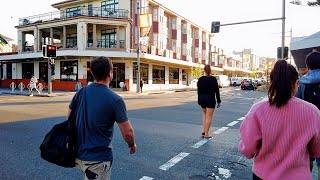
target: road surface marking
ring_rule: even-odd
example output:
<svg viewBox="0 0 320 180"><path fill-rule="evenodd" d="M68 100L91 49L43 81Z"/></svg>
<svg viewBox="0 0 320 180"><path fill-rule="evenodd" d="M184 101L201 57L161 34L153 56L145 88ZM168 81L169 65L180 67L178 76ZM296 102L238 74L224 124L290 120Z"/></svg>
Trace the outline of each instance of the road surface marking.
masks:
<svg viewBox="0 0 320 180"><path fill-rule="evenodd" d="M219 134L229 128L230 127L223 127L214 132L214 134Z"/></svg>
<svg viewBox="0 0 320 180"><path fill-rule="evenodd" d="M245 118L246 117L242 117L237 120L241 121L245 119Z"/></svg>
<svg viewBox="0 0 320 180"><path fill-rule="evenodd" d="M207 141L208 143L208 139L204 139L200 141L192 146L192 148L195 148L196 149L200 147L206 143Z"/></svg>
<svg viewBox="0 0 320 180"><path fill-rule="evenodd" d="M140 179L138 180L153 180L153 178L146 176L144 176Z"/></svg>
<svg viewBox="0 0 320 180"><path fill-rule="evenodd" d="M16 101L25 100L23 99L9 99L8 100L12 101Z"/></svg>
<svg viewBox="0 0 320 180"><path fill-rule="evenodd" d="M176 156L168 161L168 162L158 168L165 171L169 169L179 162L180 161L189 155L190 153L181 152L181 153Z"/></svg>
<svg viewBox="0 0 320 180"><path fill-rule="evenodd" d="M230 170L222 168L218 168L219 172L219 174L223 176L223 178L227 179L227 178L231 177L232 172L231 174Z"/></svg>
<svg viewBox="0 0 320 180"><path fill-rule="evenodd" d="M234 121L230 123L226 126L233 126L239 122L240 121Z"/></svg>

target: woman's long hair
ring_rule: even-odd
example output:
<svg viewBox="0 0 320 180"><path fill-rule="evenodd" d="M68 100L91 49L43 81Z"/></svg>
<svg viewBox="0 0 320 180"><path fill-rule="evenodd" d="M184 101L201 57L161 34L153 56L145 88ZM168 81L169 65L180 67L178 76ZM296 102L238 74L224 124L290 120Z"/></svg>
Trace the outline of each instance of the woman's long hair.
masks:
<svg viewBox="0 0 320 180"><path fill-rule="evenodd" d="M211 66L209 65L205 65L204 69L206 76L211 76Z"/></svg>
<svg viewBox="0 0 320 180"><path fill-rule="evenodd" d="M276 105L277 109L287 104L291 97L294 90L294 86L298 78L298 73L294 67L286 62L285 60L278 60L274 66L274 67L270 75L271 83L271 85L268 92L268 96L270 105Z"/></svg>

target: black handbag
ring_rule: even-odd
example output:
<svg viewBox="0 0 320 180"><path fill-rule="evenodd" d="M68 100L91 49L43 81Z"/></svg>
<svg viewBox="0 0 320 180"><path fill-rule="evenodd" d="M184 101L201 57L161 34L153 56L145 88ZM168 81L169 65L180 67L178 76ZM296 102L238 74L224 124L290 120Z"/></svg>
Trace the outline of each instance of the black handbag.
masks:
<svg viewBox="0 0 320 180"><path fill-rule="evenodd" d="M75 101L74 110L71 111L69 118L65 121L59 124L54 125L54 126L45 137L40 147L41 154L41 158L49 162L57 165L62 167L71 168L76 166L75 162L76 154L76 125L75 127L76 119L76 115L78 104L78 99L82 89L76 94Z"/></svg>

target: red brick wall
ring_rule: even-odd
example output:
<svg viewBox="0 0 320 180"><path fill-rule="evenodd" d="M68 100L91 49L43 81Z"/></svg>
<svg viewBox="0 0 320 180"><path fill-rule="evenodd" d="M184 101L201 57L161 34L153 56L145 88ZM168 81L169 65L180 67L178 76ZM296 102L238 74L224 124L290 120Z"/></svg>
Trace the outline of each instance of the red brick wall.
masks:
<svg viewBox="0 0 320 180"><path fill-rule="evenodd" d="M177 39L177 30L172 30L172 39L175 40Z"/></svg>
<svg viewBox="0 0 320 180"><path fill-rule="evenodd" d="M173 59L177 59L177 53L173 53Z"/></svg>
<svg viewBox="0 0 320 180"><path fill-rule="evenodd" d="M182 55L181 59L185 61L186 61L186 55Z"/></svg>
<svg viewBox="0 0 320 180"><path fill-rule="evenodd" d="M52 84L52 89L55 90L67 90L71 91L75 90L75 88L76 82L66 81L55 80ZM26 87L29 84L30 80L26 79L7 79L5 80L1 80L1 87L4 88L10 88L10 84L14 81L17 87L20 82L23 82ZM87 84L87 80L85 79L79 79L78 81L82 83L83 86L86 86Z"/></svg>
<svg viewBox="0 0 320 180"><path fill-rule="evenodd" d="M153 22L153 26L152 24L153 28L153 33L159 33L159 22Z"/></svg>
<svg viewBox="0 0 320 180"><path fill-rule="evenodd" d="M187 43L187 34L182 34L182 43Z"/></svg>
<svg viewBox="0 0 320 180"><path fill-rule="evenodd" d="M206 50L206 42L202 42L202 49L205 50Z"/></svg>
<svg viewBox="0 0 320 180"><path fill-rule="evenodd" d="M195 47L199 47L199 39L195 39Z"/></svg>
<svg viewBox="0 0 320 180"><path fill-rule="evenodd" d="M198 63L199 59L200 58L195 58L195 63Z"/></svg>
<svg viewBox="0 0 320 180"><path fill-rule="evenodd" d="M202 64L205 65L206 65L206 60L202 60Z"/></svg>
<svg viewBox="0 0 320 180"><path fill-rule="evenodd" d="M127 89L127 91L130 91L130 83L128 79L126 79L125 82Z"/></svg>

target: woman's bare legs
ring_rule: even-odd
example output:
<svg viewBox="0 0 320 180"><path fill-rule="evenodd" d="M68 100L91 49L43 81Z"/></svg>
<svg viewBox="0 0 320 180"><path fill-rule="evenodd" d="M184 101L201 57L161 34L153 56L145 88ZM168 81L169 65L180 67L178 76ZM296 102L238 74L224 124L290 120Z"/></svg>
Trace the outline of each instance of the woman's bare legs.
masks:
<svg viewBox="0 0 320 180"><path fill-rule="evenodd" d="M205 121L206 123L206 108L201 109L203 110L203 133L205 133L206 125Z"/></svg>
<svg viewBox="0 0 320 180"><path fill-rule="evenodd" d="M204 133L205 133L204 137L207 138L205 137L209 137L209 132L211 125L213 115L214 111L214 109L212 108L206 108L205 119Z"/></svg>

